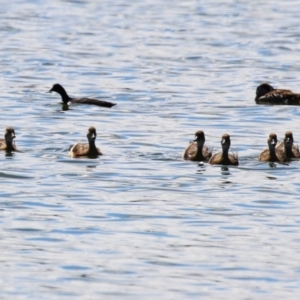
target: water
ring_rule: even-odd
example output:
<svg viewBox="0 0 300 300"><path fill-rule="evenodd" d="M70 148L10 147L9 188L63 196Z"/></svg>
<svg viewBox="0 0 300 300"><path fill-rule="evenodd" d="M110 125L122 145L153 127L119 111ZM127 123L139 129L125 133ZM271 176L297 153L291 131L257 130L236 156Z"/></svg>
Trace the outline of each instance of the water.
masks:
<svg viewBox="0 0 300 300"><path fill-rule="evenodd" d="M266 147L266 141L270 132L276 132L281 139L287 130L293 131L296 143L300 141L298 126L299 106L257 106L254 102L256 85L266 81L277 87L300 91L298 84L299 62L299 21L297 1L238 1L158 1L154 0L136 1L20 1L2 3L0 12L1 114L1 132L8 126L14 126L17 135L16 143L21 152L10 156L0 152L1 167L0 178L1 299L155 299L272 299L277 298L296 299L299 291L300 207L298 199L300 161L272 167L257 160L259 152ZM238 151L241 166L224 168L182 161L181 154L198 129L205 131L208 145L218 152L222 133L230 133L232 142L232 151ZM46 93L54 83L62 83L70 95L104 97L118 105L110 109L75 104L63 112L58 94ZM67 154L71 143L85 141L88 126L95 126L98 132L97 143L104 155L97 159L71 159Z"/></svg>

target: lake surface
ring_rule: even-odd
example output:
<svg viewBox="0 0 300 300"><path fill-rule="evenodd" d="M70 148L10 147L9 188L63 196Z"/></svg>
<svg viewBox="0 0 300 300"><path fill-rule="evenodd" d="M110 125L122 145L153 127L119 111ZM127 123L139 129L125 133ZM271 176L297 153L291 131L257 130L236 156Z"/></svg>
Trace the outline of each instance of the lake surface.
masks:
<svg viewBox="0 0 300 300"><path fill-rule="evenodd" d="M169 1L148 0L140 1L33 1L20 1L1 3L0 18L1 132L8 126L15 127L17 147L24 152L11 155L1 152L0 187L1 299L298 299L300 284L300 202L299 161L271 166L258 161L258 154L267 146L268 133L275 132L281 140L287 130L292 130L296 144L300 142L299 122L300 106L257 106L254 101L256 86L262 82L299 92L300 39L299 2L295 1ZM200 128L205 132L207 145L219 152L221 134L231 134L231 150L239 153L240 167L222 167L183 161L182 152ZM72 105L69 110L62 110L59 94L47 93L54 83L61 83L72 96L95 96L118 104L110 109L85 105ZM96 143L105 155L96 159L67 157L69 146L78 141L85 141L88 126L96 126L98 134Z"/></svg>

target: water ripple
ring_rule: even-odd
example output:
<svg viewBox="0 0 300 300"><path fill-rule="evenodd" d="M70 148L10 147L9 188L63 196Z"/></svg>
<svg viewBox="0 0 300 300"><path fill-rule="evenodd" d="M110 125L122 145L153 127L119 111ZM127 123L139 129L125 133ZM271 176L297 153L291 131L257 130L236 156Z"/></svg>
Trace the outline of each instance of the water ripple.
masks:
<svg viewBox="0 0 300 300"><path fill-rule="evenodd" d="M275 131L281 141L286 130L292 130L297 144L299 107L285 106L255 105L254 100L256 86L263 82L298 92L299 30L298 3L293 0L272 2L184 1L145 1L141 2L72 0L68 1L19 1L15 3L4 2L0 14L1 107L2 133L6 126L14 126L16 133L16 144L23 153L0 153L1 167L0 175L1 268L6 280L0 281L2 299L58 299L139 298L187 299L194 298L212 299L255 298L273 299L280 296L296 300L299 285L297 260L299 244L298 232L300 210L297 196L300 191L298 176L299 160L283 164L258 162L258 154L266 147L268 134ZM215 152L221 149L220 140L223 132L231 135L231 150L238 153L240 161L239 167L223 167L182 161L182 153L199 128L205 131L207 144ZM112 109L81 105L62 106L59 95L47 93L52 85L58 82L65 86L70 95L95 97L117 103ZM86 132L89 125L97 128L97 143L104 155L96 159L83 158L73 159L68 156L68 147L76 142L86 142Z"/></svg>

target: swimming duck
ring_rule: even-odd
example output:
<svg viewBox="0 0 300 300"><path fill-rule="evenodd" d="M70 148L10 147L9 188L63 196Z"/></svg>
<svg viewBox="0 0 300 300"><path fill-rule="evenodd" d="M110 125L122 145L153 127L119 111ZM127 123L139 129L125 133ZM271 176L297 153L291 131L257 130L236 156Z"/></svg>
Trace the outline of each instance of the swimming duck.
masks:
<svg viewBox="0 0 300 300"><path fill-rule="evenodd" d="M108 107L109 108L117 104L105 101L89 98L73 98L69 97L65 89L59 84L54 84L52 88L51 88L49 92L53 92L52 91L56 92L61 95L62 100L64 104L75 103L87 104L91 104L104 107Z"/></svg>
<svg viewBox="0 0 300 300"><path fill-rule="evenodd" d="M18 150L15 145L13 141L13 140L16 136L15 137L15 132L13 127L7 127L6 130L5 135L5 139L0 139L0 150L5 150L9 152L14 151L18 151Z"/></svg>
<svg viewBox="0 0 300 300"><path fill-rule="evenodd" d="M239 163L237 154L228 154L231 142L230 140L230 136L227 134L223 134L222 137L221 142L222 148L222 152L217 153L212 156L209 161L210 164L214 164L231 165L238 165Z"/></svg>
<svg viewBox="0 0 300 300"><path fill-rule="evenodd" d="M189 144L185 150L183 154L183 160L200 161L206 161L210 158L212 154L210 150L205 146L204 147L205 140L205 136L203 131L200 130L195 133L195 137L194 141Z"/></svg>
<svg viewBox="0 0 300 300"><path fill-rule="evenodd" d="M95 127L89 127L87 135L87 138L89 143L77 143L70 147L69 155L72 157L87 156L95 156L102 155L100 149L95 146L95 142L96 136L97 136Z"/></svg>
<svg viewBox="0 0 300 300"><path fill-rule="evenodd" d="M263 83L257 87L255 100L257 104L276 104L295 105L299 105L300 103L300 94L293 93L291 90L279 89L274 89L271 85L267 83Z"/></svg>
<svg viewBox="0 0 300 300"><path fill-rule="evenodd" d="M278 148L276 148L277 140L277 136L275 133L271 133L269 136L267 143L268 143L268 148L265 149L260 153L259 158L260 161L278 162L282 162L286 161L286 157L283 151Z"/></svg>
<svg viewBox="0 0 300 300"><path fill-rule="evenodd" d="M284 141L280 142L277 146L276 149L278 149L285 152L285 155L287 159L296 158L300 158L300 154L298 146L296 146L292 143L294 142L293 135L291 131L287 131L285 134L285 136Z"/></svg>

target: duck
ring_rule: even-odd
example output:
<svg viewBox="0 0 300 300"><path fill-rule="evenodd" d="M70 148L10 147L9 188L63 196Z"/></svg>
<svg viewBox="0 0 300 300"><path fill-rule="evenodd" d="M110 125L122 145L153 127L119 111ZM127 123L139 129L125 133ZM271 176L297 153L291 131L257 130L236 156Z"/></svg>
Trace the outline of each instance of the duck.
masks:
<svg viewBox="0 0 300 300"><path fill-rule="evenodd" d="M69 97L65 89L59 84L57 83L52 86L52 87L49 91L50 93L53 92L60 94L62 101L64 105L67 105L71 103L88 104L90 104L105 107L110 108L115 105L117 104L115 103L108 102L106 101L89 98L73 98Z"/></svg>
<svg viewBox="0 0 300 300"><path fill-rule="evenodd" d="M291 131L287 131L285 134L284 140L277 145L276 148L284 152L287 159L298 158L300 158L300 154L298 146L296 146L292 143L294 142L293 135Z"/></svg>
<svg viewBox="0 0 300 300"><path fill-rule="evenodd" d="M16 136L15 137L15 132L13 127L7 127L5 132L4 139L0 139L0 150L6 150L7 152L16 151L18 152L19 151L16 147L13 141L13 140Z"/></svg>
<svg viewBox="0 0 300 300"><path fill-rule="evenodd" d="M208 161L209 159L212 155L211 151L205 146L204 147L205 140L205 136L203 131L202 130L198 130L195 134L195 139L188 145L183 154L183 159L185 160L198 161Z"/></svg>
<svg viewBox="0 0 300 300"><path fill-rule="evenodd" d="M89 127L87 135L88 143L77 143L71 146L69 151L69 155L72 157L89 156L97 156L102 155L102 153L99 148L98 149L95 145L95 140L97 135L95 127L91 126L92 127Z"/></svg>
<svg viewBox="0 0 300 300"><path fill-rule="evenodd" d="M214 164L231 165L239 165L239 162L237 154L231 153L233 154L228 154L231 142L230 139L230 135L226 134L223 134L221 140L222 152L217 153L213 154L209 161L210 164Z"/></svg>
<svg viewBox="0 0 300 300"><path fill-rule="evenodd" d="M257 87L256 92L255 102L258 104L273 104L294 105L300 105L300 94L295 93L290 90L282 89L274 89L270 84L266 83L262 83Z"/></svg>
<svg viewBox="0 0 300 300"><path fill-rule="evenodd" d="M269 137L267 141L268 144L268 148L265 149L260 153L259 158L260 161L279 162L284 162L286 161L286 157L283 150L276 148L277 140L277 135L274 133L270 133Z"/></svg>

